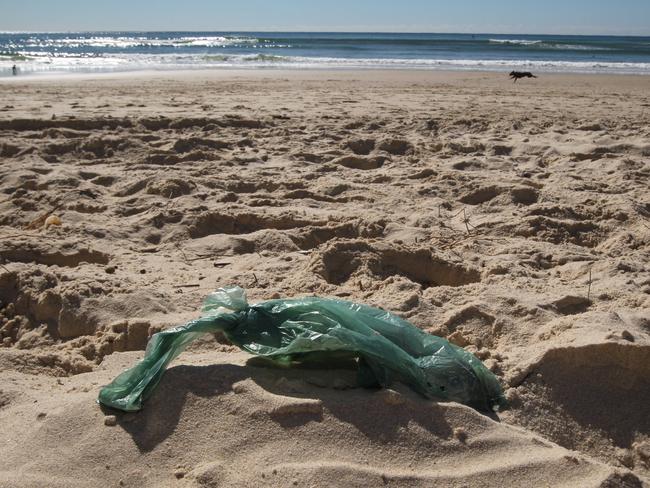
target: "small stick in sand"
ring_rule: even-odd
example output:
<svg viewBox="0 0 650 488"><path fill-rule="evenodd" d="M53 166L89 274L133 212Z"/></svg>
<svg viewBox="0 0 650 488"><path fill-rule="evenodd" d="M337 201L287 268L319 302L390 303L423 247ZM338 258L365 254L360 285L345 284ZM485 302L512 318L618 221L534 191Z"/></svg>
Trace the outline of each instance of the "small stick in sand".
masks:
<svg viewBox="0 0 650 488"><path fill-rule="evenodd" d="M590 300L590 296L592 281L592 270L590 267L589 272L589 273L588 288L587 299Z"/></svg>
<svg viewBox="0 0 650 488"><path fill-rule="evenodd" d="M68 198L73 194L78 193L82 193L82 190L72 190L63 195L59 203L54 206L48 211L41 215L22 228L25 230L35 230L40 228L44 226L47 219L52 213L61 208Z"/></svg>
<svg viewBox="0 0 650 488"><path fill-rule="evenodd" d="M48 211L42 214L38 217L30 222L30 223L23 227L24 230L35 230L40 228L44 226L47 219L51 214L62 206L64 202L61 202L53 207Z"/></svg>
<svg viewBox="0 0 650 488"><path fill-rule="evenodd" d="M200 255L187 260L188 262L192 262L212 258L212 255L208 254L209 255Z"/></svg>
<svg viewBox="0 0 650 488"><path fill-rule="evenodd" d="M173 243L176 248L181 254L186 264L189 264L190 262L183 250L179 242L177 241Z"/></svg>
<svg viewBox="0 0 650 488"><path fill-rule="evenodd" d="M469 227L471 226L474 230L476 228L470 223L469 218L466 214L465 209L464 207L462 211L463 215L463 223L465 223L468 235L472 235L471 234Z"/></svg>

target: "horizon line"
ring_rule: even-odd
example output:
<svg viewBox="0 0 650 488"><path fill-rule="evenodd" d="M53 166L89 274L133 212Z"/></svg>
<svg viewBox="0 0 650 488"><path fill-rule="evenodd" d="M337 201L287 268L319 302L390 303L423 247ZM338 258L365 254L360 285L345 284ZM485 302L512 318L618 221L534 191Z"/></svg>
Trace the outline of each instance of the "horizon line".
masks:
<svg viewBox="0 0 650 488"><path fill-rule="evenodd" d="M105 33L214 33L235 34L239 33L290 34L411 34L416 35L420 34L425 35L437 34L460 35L474 35L487 36L491 35L508 36L546 36L581 37L588 36L611 37L634 37L645 38L650 37L650 33L646 34L596 34L592 33L586 34L546 33L500 32L476 32L432 31L384 31L380 30L376 31L366 30L357 31L333 30L166 30L146 29L142 30L138 29L119 30L113 29L102 29L98 30L46 30L42 31L36 30L0 30L0 34L82 34Z"/></svg>

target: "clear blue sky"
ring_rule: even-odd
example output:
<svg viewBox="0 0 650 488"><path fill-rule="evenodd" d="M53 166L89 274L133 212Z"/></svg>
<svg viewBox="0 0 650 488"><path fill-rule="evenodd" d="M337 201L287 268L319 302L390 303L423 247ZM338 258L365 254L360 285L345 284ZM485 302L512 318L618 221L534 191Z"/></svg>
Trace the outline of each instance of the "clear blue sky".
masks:
<svg viewBox="0 0 650 488"><path fill-rule="evenodd" d="M0 0L0 31L152 30L215 30L321 31L457 32L490 33L534 33L650 35L650 0L317 0L125 0Z"/></svg>

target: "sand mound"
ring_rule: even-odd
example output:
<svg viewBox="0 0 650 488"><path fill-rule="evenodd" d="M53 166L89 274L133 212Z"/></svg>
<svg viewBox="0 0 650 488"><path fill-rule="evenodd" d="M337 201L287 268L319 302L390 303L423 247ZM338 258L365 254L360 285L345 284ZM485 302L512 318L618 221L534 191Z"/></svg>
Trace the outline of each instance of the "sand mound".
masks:
<svg viewBox="0 0 650 488"><path fill-rule="evenodd" d="M409 486L457 486L460 480L469 485L502 486L503 479L513 479L535 485L543 481L554 486L607 486L607 480L620 479L625 475L523 431L503 425L462 406L431 403L405 391L351 389L343 385L350 372L288 371L246 366L246 353L194 354L191 360L169 370L144 412L137 414L104 414L94 402L94 382L104 382L135 357L127 354L104 363L101 371L47 384L46 392L33 391L28 405L23 401L11 401L0 410L2 420L20 413L13 421L22 432L20 441L0 432L3 459L12 472L0 472L0 480L18 488L36 486L47 478L50 486L179 486L319 486L382 485ZM14 385L29 381L29 377L14 375ZM29 476L19 478L14 471L29 471ZM339 448L342 438L347 449ZM71 448L61 451L62 444Z"/></svg>
<svg viewBox="0 0 650 488"><path fill-rule="evenodd" d="M541 433L566 448L582 451L603 459L620 463L630 468L648 469L643 446L649 445L650 423L645 407L650 401L650 346L618 343L607 343L574 348L559 348L549 350L539 362L531 369L530 374L513 395L517 416L525 426Z"/></svg>

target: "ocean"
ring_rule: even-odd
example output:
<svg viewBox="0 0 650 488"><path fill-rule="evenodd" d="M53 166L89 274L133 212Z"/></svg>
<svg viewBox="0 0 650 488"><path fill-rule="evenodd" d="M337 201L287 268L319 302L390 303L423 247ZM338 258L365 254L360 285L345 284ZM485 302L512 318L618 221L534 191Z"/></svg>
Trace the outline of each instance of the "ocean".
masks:
<svg viewBox="0 0 650 488"><path fill-rule="evenodd" d="M432 69L507 71L514 69L539 72L620 73L650 74L650 37L458 34L327 33L210 32L87 32L83 33L0 33L0 76L11 76L13 64L17 66L18 75L52 73L231 68L266 69L333 69Z"/></svg>

